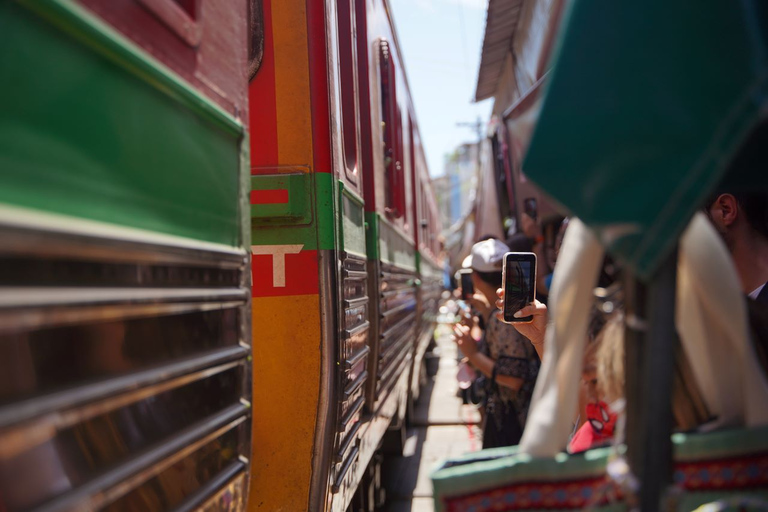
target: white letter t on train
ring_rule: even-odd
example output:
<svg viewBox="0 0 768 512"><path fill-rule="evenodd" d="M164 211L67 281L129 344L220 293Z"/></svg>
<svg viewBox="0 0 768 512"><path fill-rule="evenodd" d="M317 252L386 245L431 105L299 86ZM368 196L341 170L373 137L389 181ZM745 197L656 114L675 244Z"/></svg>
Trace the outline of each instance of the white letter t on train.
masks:
<svg viewBox="0 0 768 512"><path fill-rule="evenodd" d="M252 255L272 255L273 282L273 287L285 287L285 254L297 254L303 249L303 244L295 245L261 245L251 246Z"/></svg>

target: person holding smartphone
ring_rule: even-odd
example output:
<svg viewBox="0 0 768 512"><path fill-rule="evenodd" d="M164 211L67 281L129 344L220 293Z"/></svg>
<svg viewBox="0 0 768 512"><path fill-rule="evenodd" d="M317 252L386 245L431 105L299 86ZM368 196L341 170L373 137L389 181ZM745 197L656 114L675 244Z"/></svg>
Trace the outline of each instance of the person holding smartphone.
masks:
<svg viewBox="0 0 768 512"><path fill-rule="evenodd" d="M511 325L505 323L495 315L489 315L485 335L485 350L479 350L477 341L473 338L469 327L458 324L454 327L455 340L471 365L487 377L486 402L486 418L483 437L483 448L518 445L526 421L531 397L540 366L540 361L532 344ZM502 269L504 254L508 252L508 247L499 240L491 239L475 244L472 249L471 260L472 278L475 291L483 295L489 304L494 304L497 290L502 284Z"/></svg>

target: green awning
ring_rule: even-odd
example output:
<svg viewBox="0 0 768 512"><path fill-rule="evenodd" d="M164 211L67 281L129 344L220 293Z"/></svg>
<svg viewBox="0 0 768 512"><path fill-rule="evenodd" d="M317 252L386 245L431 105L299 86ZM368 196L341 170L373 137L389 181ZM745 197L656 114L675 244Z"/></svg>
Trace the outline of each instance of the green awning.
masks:
<svg viewBox="0 0 768 512"><path fill-rule="evenodd" d="M574 0L564 19L556 59L537 126L524 163L524 172L549 194L596 231L609 250L643 277L648 277L670 249L696 209L720 181L732 155L760 120L768 102L768 46L766 42L768 3L763 0L646 0L641 2ZM750 186L768 187L768 169L753 170L746 179Z"/></svg>

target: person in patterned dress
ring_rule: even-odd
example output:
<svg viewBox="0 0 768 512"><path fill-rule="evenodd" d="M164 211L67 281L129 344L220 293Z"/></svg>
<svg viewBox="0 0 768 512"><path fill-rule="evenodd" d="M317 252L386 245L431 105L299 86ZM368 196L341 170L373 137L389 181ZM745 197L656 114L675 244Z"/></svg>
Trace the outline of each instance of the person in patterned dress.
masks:
<svg viewBox="0 0 768 512"><path fill-rule="evenodd" d="M532 343L512 326L503 322L495 315L489 315L485 333L485 350L478 349L478 341L472 337L468 326L456 325L454 329L456 342L470 364L487 377L486 401L486 418L483 435L483 448L515 445L519 443L527 417L529 405L540 366L540 360ZM475 244L472 249L472 277L475 289L484 295L492 305L497 297L496 290L501 286L503 255L510 250L500 240L492 239Z"/></svg>

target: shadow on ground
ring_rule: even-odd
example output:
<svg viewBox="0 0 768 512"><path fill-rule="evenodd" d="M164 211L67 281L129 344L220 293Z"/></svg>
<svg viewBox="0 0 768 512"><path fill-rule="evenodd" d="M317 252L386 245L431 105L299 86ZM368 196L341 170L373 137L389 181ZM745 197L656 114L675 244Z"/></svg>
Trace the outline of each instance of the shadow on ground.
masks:
<svg viewBox="0 0 768 512"><path fill-rule="evenodd" d="M383 467L382 476L387 498L386 512L430 512L434 511L430 473L442 459L481 449L478 425L479 415L473 406L463 405L458 393L457 372L457 352L448 330L438 327L436 342L440 357L440 363L436 377L429 378L421 393L407 432L407 438L402 456L386 458Z"/></svg>

